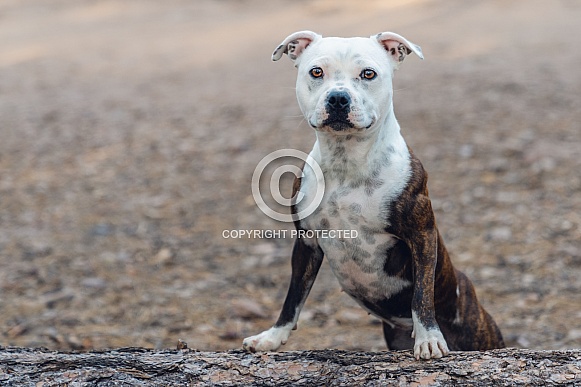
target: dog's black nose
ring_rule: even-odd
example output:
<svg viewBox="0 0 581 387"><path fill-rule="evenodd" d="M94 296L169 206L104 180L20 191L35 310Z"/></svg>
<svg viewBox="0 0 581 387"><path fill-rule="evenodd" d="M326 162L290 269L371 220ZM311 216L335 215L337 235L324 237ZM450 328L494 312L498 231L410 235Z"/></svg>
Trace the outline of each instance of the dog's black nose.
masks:
<svg viewBox="0 0 581 387"><path fill-rule="evenodd" d="M327 109L334 110L345 110L350 105L351 101L351 97L347 92L343 91L334 91L329 94L327 101Z"/></svg>

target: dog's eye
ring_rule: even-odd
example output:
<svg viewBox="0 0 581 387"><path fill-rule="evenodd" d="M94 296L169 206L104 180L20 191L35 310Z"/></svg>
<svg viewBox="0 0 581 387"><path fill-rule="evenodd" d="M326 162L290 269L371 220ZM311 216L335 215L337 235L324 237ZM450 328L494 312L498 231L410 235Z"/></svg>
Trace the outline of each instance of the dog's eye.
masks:
<svg viewBox="0 0 581 387"><path fill-rule="evenodd" d="M310 75L314 78L320 78L322 77L324 73L322 69L319 67L314 67L314 68L310 70Z"/></svg>
<svg viewBox="0 0 581 387"><path fill-rule="evenodd" d="M366 69L361 72L360 77L363 79L370 80L374 79L377 75L377 74L374 70L370 69Z"/></svg>

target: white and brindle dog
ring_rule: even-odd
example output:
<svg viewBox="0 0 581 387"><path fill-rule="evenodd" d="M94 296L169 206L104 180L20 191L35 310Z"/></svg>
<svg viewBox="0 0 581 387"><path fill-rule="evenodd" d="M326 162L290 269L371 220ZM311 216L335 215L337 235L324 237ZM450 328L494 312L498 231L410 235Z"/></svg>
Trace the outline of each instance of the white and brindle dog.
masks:
<svg viewBox="0 0 581 387"><path fill-rule="evenodd" d="M481 350L505 347L502 336L494 321L478 302L473 286L464 274L453 267L436 224L427 189L427 174L402 137L393 109L393 73L408 54L414 53L423 59L421 48L396 33L386 32L367 38L324 38L310 30L291 34L274 51L272 59L277 62L285 52L298 68L296 92L300 107L308 123L316 132L316 142L309 156L319 164L323 172L326 190L319 207L310 216L294 221L298 230L356 230L358 238L297 238L292 253L292 274L290 286L278 321L268 330L244 340L243 347L251 352L276 350L289 339L325 255L342 288L366 310L381 319L388 349L412 349L417 360L443 357L451 350ZM304 168L302 177L295 181L293 197L299 190L305 197L291 209L295 215L314 198L318 182L312 170Z"/></svg>

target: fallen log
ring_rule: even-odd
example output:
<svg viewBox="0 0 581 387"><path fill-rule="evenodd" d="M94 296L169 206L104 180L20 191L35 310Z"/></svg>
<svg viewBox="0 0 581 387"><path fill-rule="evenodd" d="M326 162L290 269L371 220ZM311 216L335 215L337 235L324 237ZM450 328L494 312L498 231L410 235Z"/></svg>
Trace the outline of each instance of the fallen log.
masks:
<svg viewBox="0 0 581 387"><path fill-rule="evenodd" d="M155 350L131 348L85 352L60 352L43 349L0 347L0 385L13 386L118 386L122 385L155 386L201 386L205 385L220 386L244 385L267 386L310 386L327 385L331 386L436 385L555 385L562 384L581 385L581 350L545 351L506 349L483 352L454 352L442 359L417 362L409 351L389 352L356 352L337 350L322 350L250 354L240 350L221 352L205 352L188 349L172 350Z"/></svg>

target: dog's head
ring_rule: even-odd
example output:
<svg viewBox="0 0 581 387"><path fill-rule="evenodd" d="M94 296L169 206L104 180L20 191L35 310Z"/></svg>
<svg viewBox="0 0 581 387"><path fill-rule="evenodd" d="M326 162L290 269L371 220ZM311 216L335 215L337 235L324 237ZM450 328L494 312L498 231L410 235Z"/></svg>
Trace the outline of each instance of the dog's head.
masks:
<svg viewBox="0 0 581 387"><path fill-rule="evenodd" d="M369 38L341 38L331 37L325 38L311 31L301 31L290 35L277 47L272 56L273 61L278 61L285 52L295 64L299 72L296 87L297 98L301 109L310 126L319 131L341 134L353 134L371 130L386 119L392 108L392 81L393 73L408 54L414 53L423 59L421 48L399 35L389 32L380 33Z"/></svg>

